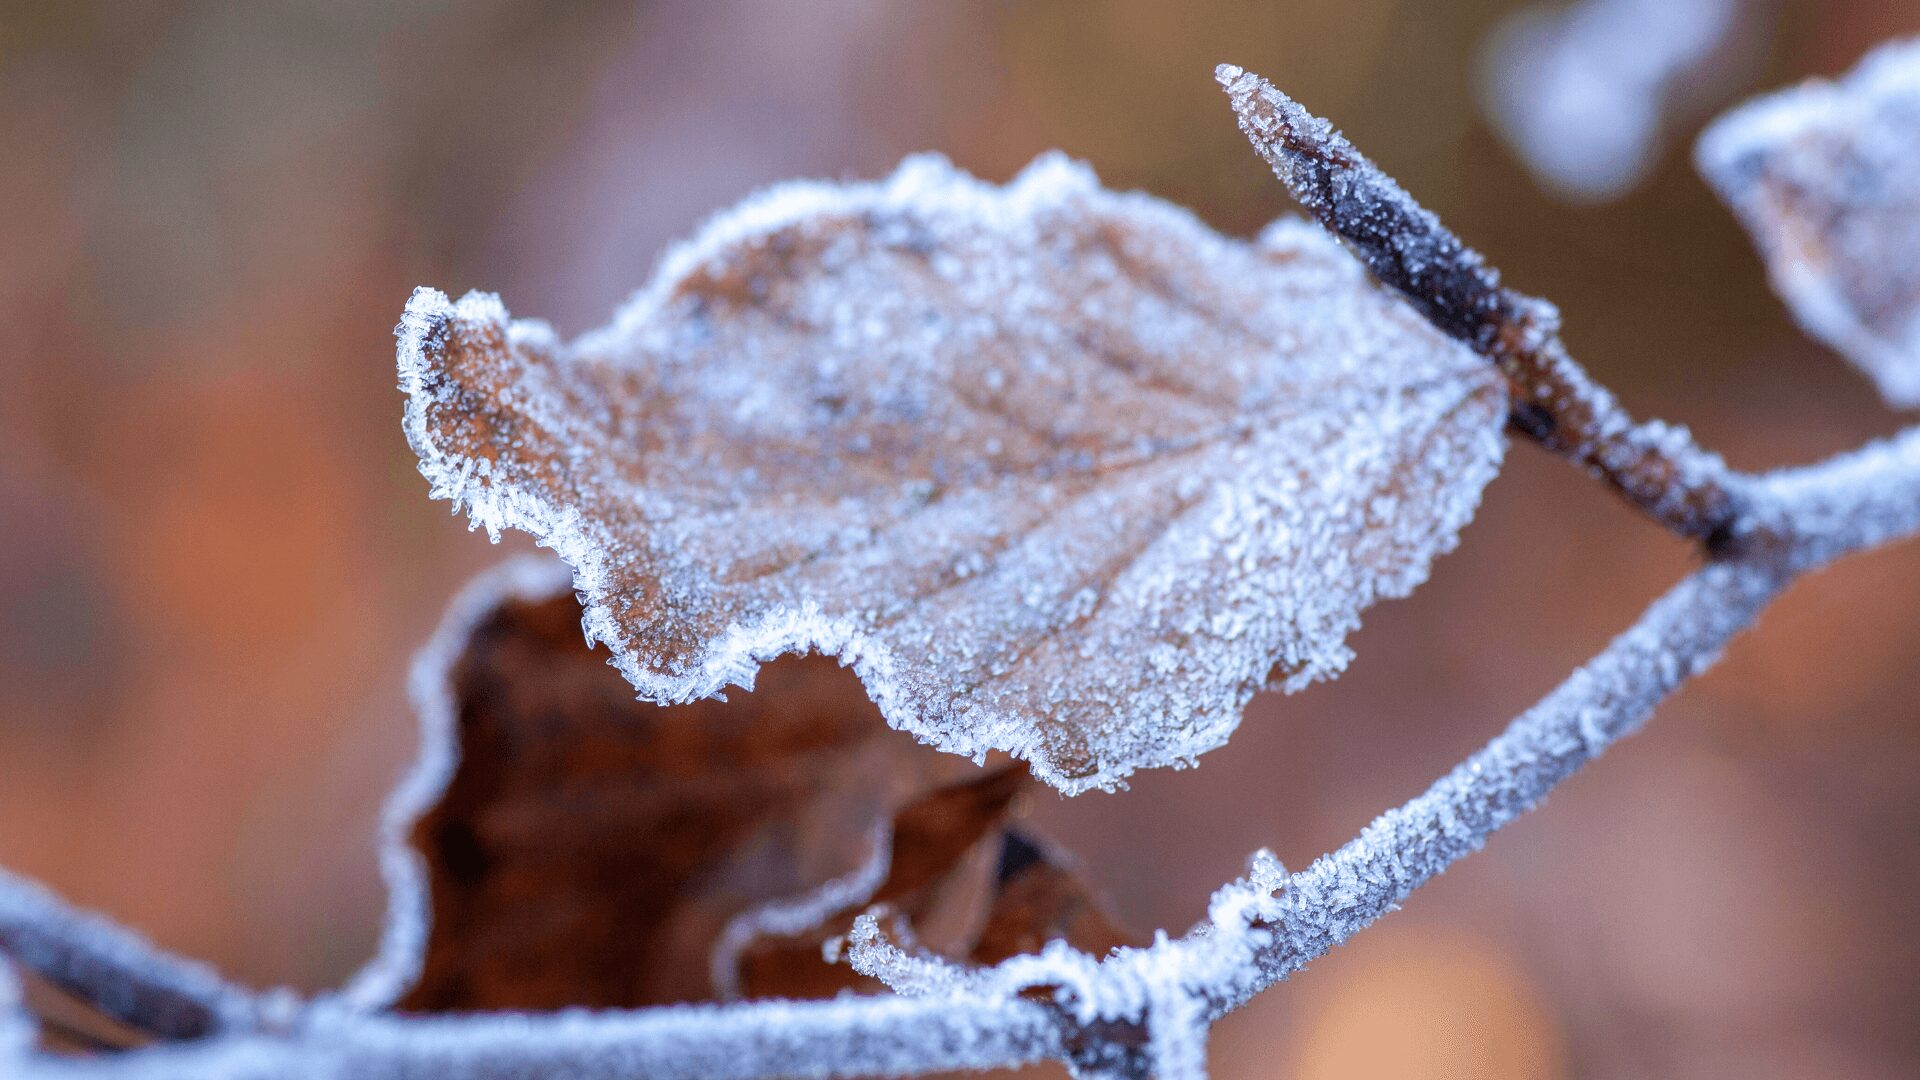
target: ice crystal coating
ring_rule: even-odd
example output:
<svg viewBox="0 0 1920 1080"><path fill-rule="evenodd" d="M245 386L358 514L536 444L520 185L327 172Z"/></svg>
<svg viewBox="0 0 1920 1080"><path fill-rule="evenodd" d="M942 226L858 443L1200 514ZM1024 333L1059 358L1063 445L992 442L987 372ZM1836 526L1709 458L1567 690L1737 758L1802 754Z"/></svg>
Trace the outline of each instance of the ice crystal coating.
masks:
<svg viewBox="0 0 1920 1080"><path fill-rule="evenodd" d="M1343 640L1375 598L1407 594L1469 519L1502 454L1503 387L1488 366L1432 329L1311 224L1282 222L1254 244L1221 237L1184 211L1144 195L1106 192L1084 166L1048 154L1003 188L979 182L935 157L914 157L879 184L791 183L747 200L676 251L610 327L565 344L540 322L511 321L497 297L417 290L397 331L407 432L434 490L489 530L523 528L570 562L587 608L586 628L645 699L679 703L750 683L759 662L813 649L850 663L889 722L942 749L974 756L1005 749L1064 792L1115 786L1135 768L1184 764L1226 740L1251 695L1271 682L1290 690L1339 672L1351 656Z"/></svg>
<svg viewBox="0 0 1920 1080"><path fill-rule="evenodd" d="M1487 40L1482 59L1481 100L1491 122L1525 164L1544 184L1571 200L1596 202L1619 198L1638 185L1654 165L1671 112L1685 103L1674 100L1685 76L1688 89L1697 89L1700 67L1724 44L1742 13L1739 0L1587 0L1570 6L1528 6L1500 23Z"/></svg>
<svg viewBox="0 0 1920 1080"><path fill-rule="evenodd" d="M1716 121L1699 142L1696 159L1703 174L1744 222L1765 257L1773 284L1806 332L1843 354L1875 382L1886 401L1899 407L1920 407L1920 37L1882 45L1839 81L1817 80L1749 102Z"/></svg>

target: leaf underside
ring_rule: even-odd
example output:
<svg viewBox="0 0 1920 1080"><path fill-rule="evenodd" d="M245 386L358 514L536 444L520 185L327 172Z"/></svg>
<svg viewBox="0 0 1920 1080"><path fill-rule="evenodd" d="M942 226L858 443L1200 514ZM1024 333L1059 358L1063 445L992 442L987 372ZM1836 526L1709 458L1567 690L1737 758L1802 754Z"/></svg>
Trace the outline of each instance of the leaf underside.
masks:
<svg viewBox="0 0 1920 1080"><path fill-rule="evenodd" d="M1873 380L1890 405L1920 408L1920 225L1920 38L1882 45L1839 81L1815 81L1749 102L1717 121L1701 138L1697 156L1702 173L1745 224L1765 257L1773 284L1806 332L1838 351Z"/></svg>
<svg viewBox="0 0 1920 1080"><path fill-rule="evenodd" d="M1429 327L1312 225L1282 220L1253 243L1226 238L1158 199L1103 190L1086 168L1049 154L1004 188L980 183L933 157L914 158L876 185L790 184L747 200L668 256L657 276L607 328L563 344L541 322L511 321L495 297L417 291L398 331L408 434L437 495L465 508L477 526L526 529L574 567L588 630L645 700L683 703L751 682L759 663L787 652L820 651L851 665L887 721L942 749L972 756L1007 750L1066 793L1116 785L1138 767L1185 764L1226 740L1254 692L1335 675L1350 658L1344 639L1373 600L1410 592L1470 517L1502 454L1503 387L1488 366Z"/></svg>

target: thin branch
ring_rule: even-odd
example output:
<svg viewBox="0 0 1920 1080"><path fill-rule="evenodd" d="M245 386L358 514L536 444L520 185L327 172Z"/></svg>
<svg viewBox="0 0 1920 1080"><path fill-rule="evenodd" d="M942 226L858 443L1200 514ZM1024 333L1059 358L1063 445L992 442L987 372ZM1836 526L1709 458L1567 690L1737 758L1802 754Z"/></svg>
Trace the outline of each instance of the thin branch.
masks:
<svg viewBox="0 0 1920 1080"><path fill-rule="evenodd" d="M1657 422L1638 423L1571 358L1560 338L1560 315L1553 305L1502 286L1499 274L1334 129L1259 76L1232 65L1220 65L1215 76L1229 94L1244 134L1303 208L1350 247L1380 281L1398 291L1435 326L1493 362L1509 381L1511 426L1609 483L1630 501L1679 534L1709 541L1718 536L1738 513L1737 484L1719 458L1697 446L1685 429Z"/></svg>
<svg viewBox="0 0 1920 1080"><path fill-rule="evenodd" d="M75 909L35 882L0 869L0 952L109 1017L163 1040L191 1039L251 1028L257 1013L254 995L225 981L206 966L160 950L144 938L99 915Z"/></svg>
<svg viewBox="0 0 1920 1080"><path fill-rule="evenodd" d="M1808 467L1780 470L1761 477L1753 484L1753 512L1731 532L1737 547L1754 549L1748 558L1765 557L1761 538L1778 548L1776 557L1797 573L1808 570L1853 552L1865 550L1913 535L1920 520L1920 434L1919 426L1822 463Z"/></svg>
<svg viewBox="0 0 1920 1080"><path fill-rule="evenodd" d="M948 996L936 998L877 996L802 1003L762 1002L737 1006L678 1006L626 1011L438 1016L358 1016L320 1010L287 1036L236 1036L135 1054L70 1061L39 1059L19 1080L395 1080L563 1077L736 1080L765 1077L899 1076L926 1072L1011 1067L1056 1059L1064 1052L1055 1011L1021 998Z"/></svg>
<svg viewBox="0 0 1920 1080"><path fill-rule="evenodd" d="M1413 800L1379 817L1353 840L1289 878L1278 899L1283 914L1270 926L1274 941L1260 956L1261 978L1221 1003L1229 1008L1309 963L1397 906L1419 887L1460 858L1481 848L1495 831L1532 809L1549 791L1621 737L1638 729L1662 699L1715 661L1727 642L1750 624L1786 579L1773 568L1734 563L1709 565L1685 580L1654 604L1632 628L1489 743Z"/></svg>

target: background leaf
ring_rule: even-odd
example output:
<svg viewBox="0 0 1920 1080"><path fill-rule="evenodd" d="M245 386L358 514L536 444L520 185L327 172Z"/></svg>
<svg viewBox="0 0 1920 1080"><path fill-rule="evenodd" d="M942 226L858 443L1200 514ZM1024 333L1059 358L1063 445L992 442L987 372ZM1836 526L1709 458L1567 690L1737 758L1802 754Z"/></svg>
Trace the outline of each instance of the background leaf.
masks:
<svg viewBox="0 0 1920 1080"><path fill-rule="evenodd" d="M1840 352L1875 382L1886 401L1898 407L1920 407L1920 250L1920 38L1880 46L1840 81L1817 80L1752 101L1721 118L1701 138L1697 154L1700 170L1743 221L1765 257L1774 287L1809 334Z"/></svg>

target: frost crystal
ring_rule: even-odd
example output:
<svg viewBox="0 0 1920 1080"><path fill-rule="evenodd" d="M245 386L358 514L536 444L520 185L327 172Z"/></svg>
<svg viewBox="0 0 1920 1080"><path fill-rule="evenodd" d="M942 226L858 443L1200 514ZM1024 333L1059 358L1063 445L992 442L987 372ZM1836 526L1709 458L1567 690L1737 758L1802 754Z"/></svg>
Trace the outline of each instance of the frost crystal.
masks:
<svg viewBox="0 0 1920 1080"><path fill-rule="evenodd" d="M542 323L510 320L496 297L416 291L397 333L409 437L435 490L488 529L523 528L570 562L587 607L586 628L645 699L679 703L751 683L758 663L784 653L817 649L852 665L888 721L943 749L972 756L1005 749L1065 792L1115 786L1135 768L1184 764L1227 739L1249 697L1271 681L1292 690L1337 673L1350 658L1344 639L1373 600L1410 592L1467 521L1500 460L1504 391L1489 366L1432 329L1312 225L1285 223L1251 244L1218 236L1184 211L1143 195L1106 192L1084 166L1046 155L1005 188L978 182L935 157L916 157L876 185L788 184L746 201L667 257L659 274L606 329L564 344Z"/></svg>
<svg viewBox="0 0 1920 1080"><path fill-rule="evenodd" d="M1637 185L1653 166L1683 76L1697 83L1698 69L1725 42L1740 16L1740 0L1585 0L1568 7L1527 7L1500 24L1489 38L1483 55L1482 102L1496 128L1540 181L1572 200L1604 201L1620 197Z"/></svg>
<svg viewBox="0 0 1920 1080"><path fill-rule="evenodd" d="M1889 404L1920 407L1920 38L1880 46L1839 82L1817 80L1751 102L1722 117L1702 137L1696 151L1700 170L1748 227L1767 262L1772 282L1807 332L1838 351L1874 380Z"/></svg>

